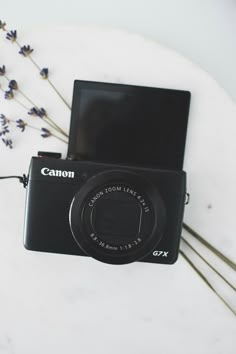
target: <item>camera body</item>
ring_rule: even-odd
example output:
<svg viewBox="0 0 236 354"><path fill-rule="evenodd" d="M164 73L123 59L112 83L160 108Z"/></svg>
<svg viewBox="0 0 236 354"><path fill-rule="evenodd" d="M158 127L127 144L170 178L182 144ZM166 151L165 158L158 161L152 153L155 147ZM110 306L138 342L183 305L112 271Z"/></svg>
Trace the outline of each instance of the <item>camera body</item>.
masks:
<svg viewBox="0 0 236 354"><path fill-rule="evenodd" d="M96 259L111 264L123 264L135 261L141 261L154 263L173 264L177 258L181 233L186 191L186 175L184 171L177 171L98 162L62 160L57 158L33 157L31 161L27 191L24 242L25 247L29 250L85 256L91 256Z"/></svg>
<svg viewBox="0 0 236 354"><path fill-rule="evenodd" d="M168 264L174 263L177 259L181 233L186 193L186 173L182 172L190 101L190 92L186 91L118 84L75 80L67 160L60 160L60 154L50 153L40 153L31 161L27 191L24 242L26 248L31 250L74 255L90 256L102 262L113 264L123 264L139 261Z"/></svg>

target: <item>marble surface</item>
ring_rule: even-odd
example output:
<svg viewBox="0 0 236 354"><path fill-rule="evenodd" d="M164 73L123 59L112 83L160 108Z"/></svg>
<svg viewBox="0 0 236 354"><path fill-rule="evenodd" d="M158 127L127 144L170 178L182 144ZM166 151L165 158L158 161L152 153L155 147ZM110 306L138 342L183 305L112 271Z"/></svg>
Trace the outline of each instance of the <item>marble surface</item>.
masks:
<svg viewBox="0 0 236 354"><path fill-rule="evenodd" d="M234 353L236 341L236 330L235 317L186 262L181 256L175 266L167 266L139 263L123 266L109 266L88 258L28 252L22 246L25 192L15 180L0 182L0 236L1 240L0 255L0 353L79 353L87 354L96 353L174 353L229 354ZM45 31L34 31L21 33L19 39L22 44L31 44L35 49L34 58L40 65L50 67L51 79L67 99L71 101L74 78L191 90L192 95L185 163L185 168L188 174L188 189L191 194L191 204L186 208L185 221L228 256L234 259L236 247L235 236L235 211L234 202L236 195L234 152L236 148L235 134L236 124L236 105L219 85L205 72L175 52L153 41L122 31L86 26L82 27L60 27ZM0 37L0 65L6 64L9 77L17 80L22 90L50 113L66 130L69 126L70 112L57 97L46 82L38 79L38 74L30 62L17 54L17 47L3 41ZM0 175L19 174L27 172L31 156L36 154L38 150L59 151L66 155L67 145L52 138L42 140L36 131L27 130L23 133L12 128L11 135L15 148L11 151L0 145ZM27 118L25 110L13 102L7 102L0 98L0 112L12 119ZM232 306L236 306L235 293L225 293ZM226 270L227 275L235 282L235 274ZM4 78L0 83L4 87Z"/></svg>
<svg viewBox="0 0 236 354"><path fill-rule="evenodd" d="M1 17L12 27L29 29L55 25L89 24L93 23L121 28L153 38L166 45L175 49L198 64L206 70L224 86L229 94L236 100L236 81L234 76L236 57L235 35L236 31L236 0L205 0L201 1L193 0L138 0L121 0L117 1L101 0L67 0L66 5L62 2L58 2L55 10L55 3L47 0L40 0L40 2L33 2L29 0L22 0L14 2L14 11L12 11L12 1L5 1L1 9ZM46 9L41 17L36 15L41 14L42 9Z"/></svg>

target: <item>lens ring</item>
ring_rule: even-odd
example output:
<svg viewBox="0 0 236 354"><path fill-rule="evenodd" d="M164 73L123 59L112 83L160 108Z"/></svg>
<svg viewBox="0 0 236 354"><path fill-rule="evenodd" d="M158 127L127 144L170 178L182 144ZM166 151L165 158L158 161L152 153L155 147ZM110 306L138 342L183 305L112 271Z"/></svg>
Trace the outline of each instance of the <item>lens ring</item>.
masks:
<svg viewBox="0 0 236 354"><path fill-rule="evenodd" d="M140 259L144 257L152 251L160 240L164 231L166 214L164 204L158 190L153 185L140 175L122 170L110 170L107 172L103 172L96 175L89 179L80 189L76 194L71 204L69 217L71 230L75 240L79 246L85 253L94 258L106 263L117 264L126 264ZM120 193L127 193L127 189L133 193L130 198L134 200L137 205L141 205L140 208L143 212L142 222L145 226L146 233L142 231L133 241L126 244L120 245L119 242L115 245L109 242L104 242L104 236L102 240L97 233L92 231L91 226L92 225L90 212L98 202L99 198L99 192L104 191L109 186L119 186L124 188L117 191L115 189L114 193L118 193L114 200L116 200ZM89 208L89 201L95 203ZM120 219L118 219L117 225L120 230L119 223ZM122 228L122 232L129 232ZM100 200L105 196L103 195Z"/></svg>
<svg viewBox="0 0 236 354"><path fill-rule="evenodd" d="M99 246L105 248L115 254L121 252L126 254L130 251L142 247L143 240L149 237L152 231L154 218L152 206L147 197L142 195L130 185L118 182L98 187L88 197L84 204L82 221L87 232L95 243Z"/></svg>

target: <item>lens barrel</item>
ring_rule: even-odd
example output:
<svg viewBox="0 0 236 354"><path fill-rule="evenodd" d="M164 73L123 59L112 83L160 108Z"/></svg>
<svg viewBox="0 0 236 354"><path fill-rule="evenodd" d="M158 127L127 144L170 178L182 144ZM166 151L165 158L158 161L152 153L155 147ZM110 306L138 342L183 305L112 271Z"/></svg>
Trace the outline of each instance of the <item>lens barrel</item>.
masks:
<svg viewBox="0 0 236 354"><path fill-rule="evenodd" d="M99 173L88 180L75 195L71 204L69 217L71 230L75 240L81 249L90 256L102 262L113 264L124 264L133 262L143 258L153 250L161 239L165 228L166 216L165 206L157 188L140 175L123 170L110 170L106 172Z"/></svg>

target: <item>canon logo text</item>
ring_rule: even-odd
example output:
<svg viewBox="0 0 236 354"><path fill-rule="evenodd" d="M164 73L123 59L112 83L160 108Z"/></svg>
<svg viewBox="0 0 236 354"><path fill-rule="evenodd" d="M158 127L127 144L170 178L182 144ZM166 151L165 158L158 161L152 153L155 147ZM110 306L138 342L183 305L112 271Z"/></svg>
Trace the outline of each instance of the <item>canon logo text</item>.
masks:
<svg viewBox="0 0 236 354"><path fill-rule="evenodd" d="M41 174L45 176L61 177L64 178L74 178L74 171L66 171L50 169L46 167L45 167L41 169Z"/></svg>

